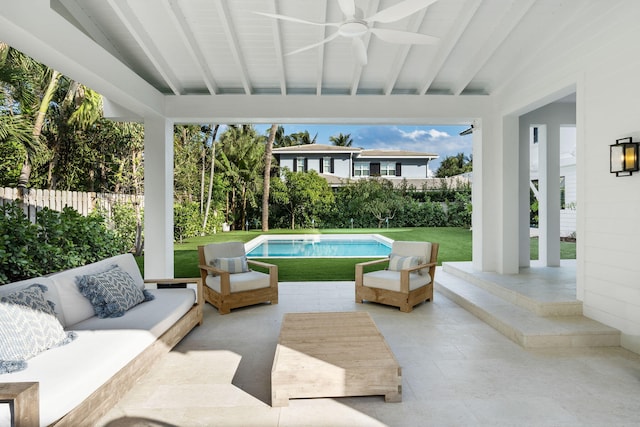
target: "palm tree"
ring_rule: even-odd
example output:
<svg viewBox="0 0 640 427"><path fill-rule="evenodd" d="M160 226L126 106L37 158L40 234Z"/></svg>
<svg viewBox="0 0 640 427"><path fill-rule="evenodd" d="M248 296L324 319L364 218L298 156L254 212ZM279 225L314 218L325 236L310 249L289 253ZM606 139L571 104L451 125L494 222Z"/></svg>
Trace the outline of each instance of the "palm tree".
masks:
<svg viewBox="0 0 640 427"><path fill-rule="evenodd" d="M348 147L352 147L353 140L349 134L344 135L346 134L338 133L340 134L329 137L329 141L333 143L334 146Z"/></svg>
<svg viewBox="0 0 640 427"><path fill-rule="evenodd" d="M278 125L276 130L273 147L275 148L288 147L294 145L292 139L290 135L285 134L285 130L282 125Z"/></svg>
<svg viewBox="0 0 640 427"><path fill-rule="evenodd" d="M32 160L46 151L46 147L40 140L44 118L60 74L56 72L49 72L49 69L5 44L0 42L0 81L2 85L0 96L2 103L2 120L0 120L0 139L18 141L24 149L24 160L18 181L19 186L26 188L29 180ZM47 76L48 82L44 94L39 88Z"/></svg>
<svg viewBox="0 0 640 427"><path fill-rule="evenodd" d="M19 142L24 149L24 159L18 180L18 187L25 189L29 186L33 164L45 164L49 161L47 179L48 187L55 187L53 171L59 159L59 144L62 139L71 139L60 134L66 131L85 130L102 117L102 107L100 95L80 84L65 77L59 72L35 61L22 53L0 42L0 83L2 87L0 98L3 112L0 121L0 141L9 139ZM50 139L49 144L44 140L43 132L50 124L56 137Z"/></svg>
<svg viewBox="0 0 640 427"><path fill-rule="evenodd" d="M304 132L299 132L291 134L290 136L293 142L291 145L302 145L315 144L317 140L317 132L316 134L312 139L308 131L302 131Z"/></svg>
<svg viewBox="0 0 640 427"><path fill-rule="evenodd" d="M263 189L262 212L262 231L269 231L269 226L268 222L269 216L269 196L271 171L272 151L276 134L279 128L283 128L276 124L272 124L266 144L264 158L264 168Z"/></svg>
<svg viewBox="0 0 640 427"><path fill-rule="evenodd" d="M230 183L231 191L231 208L234 213L239 210L239 215L234 215L234 223L240 218L240 229L247 221L247 203L255 204L255 195L260 187L263 169L265 144L261 143L264 137L258 136L253 126L230 126L221 136L218 164Z"/></svg>
<svg viewBox="0 0 640 427"><path fill-rule="evenodd" d="M208 217L209 215L212 197L215 165L216 149L215 150L216 138L219 127L218 123L214 127L208 126L208 133L210 134L211 144L211 160L209 182L208 188L206 208L204 214L202 229L202 234L204 235L207 225Z"/></svg>

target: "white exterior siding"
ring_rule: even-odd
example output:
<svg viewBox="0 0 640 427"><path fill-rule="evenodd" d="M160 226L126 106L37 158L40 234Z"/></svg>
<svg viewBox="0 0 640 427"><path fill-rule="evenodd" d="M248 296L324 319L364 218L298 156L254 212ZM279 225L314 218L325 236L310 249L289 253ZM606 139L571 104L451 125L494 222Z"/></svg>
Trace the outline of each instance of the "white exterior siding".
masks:
<svg viewBox="0 0 640 427"><path fill-rule="evenodd" d="M288 147L284 150L276 149L273 153L278 157L280 168L287 168L292 171L302 171L298 168L294 168L294 164L298 158L302 157L306 159L307 171L314 170L320 173L331 175L344 179L357 179L361 177L353 175L353 163L364 163L368 165L369 175L362 177L377 176L383 176L390 179L426 179L428 175L428 162L434 155L415 153L403 156L393 156L394 151L376 151L384 155L361 155L357 152L334 152L329 149L322 151L322 146L318 146L318 150L311 152L307 146L298 146L299 150L293 147ZM376 174L372 167L373 163L383 167L387 164L387 171L394 171L392 175ZM320 167L328 156L333 159L333 172ZM399 177L397 172L398 164L400 168ZM375 170L381 169L375 166Z"/></svg>
<svg viewBox="0 0 640 427"><path fill-rule="evenodd" d="M640 354L640 244L640 223L637 218L640 210L640 174L636 173L628 177L617 177L609 172L609 145L619 138L632 137L634 142L640 140L640 123L638 113L640 58L637 45L640 35L637 18L640 14L640 2L626 2L613 6L595 3L590 6L596 13L606 9L607 19L596 20L597 35L587 22L558 35L546 50L540 52L527 68L505 85L497 102L502 108L503 117L540 102L573 87L576 92L577 128L577 297L583 301L584 315L621 330L621 345ZM483 139L485 151L495 148L499 144ZM484 215L494 215L489 207L485 207Z"/></svg>

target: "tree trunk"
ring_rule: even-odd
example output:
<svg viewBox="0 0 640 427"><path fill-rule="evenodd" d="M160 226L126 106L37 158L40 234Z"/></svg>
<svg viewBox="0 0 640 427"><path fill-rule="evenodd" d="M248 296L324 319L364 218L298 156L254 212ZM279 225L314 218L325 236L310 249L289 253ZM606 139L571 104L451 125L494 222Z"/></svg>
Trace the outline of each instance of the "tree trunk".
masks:
<svg viewBox="0 0 640 427"><path fill-rule="evenodd" d="M134 256L141 256L143 252L144 246L143 231L142 212L139 201L139 194L141 193L140 184L138 180L137 167L138 153L134 150L132 150L132 167L133 187L135 198L134 205L136 220L136 233L134 245Z"/></svg>
<svg viewBox="0 0 640 427"><path fill-rule="evenodd" d="M269 229L269 204L270 182L270 178L272 154L273 145L278 127L278 124L272 124L266 146L265 151L265 165L263 185L262 215L262 231L267 232Z"/></svg>
<svg viewBox="0 0 640 427"><path fill-rule="evenodd" d="M215 141L219 127L217 123L213 129L211 140L211 149L212 153L210 171L207 201L204 217L202 229L202 235L204 235L206 230L207 222L211 203L213 187L214 172L215 160Z"/></svg>
<svg viewBox="0 0 640 427"><path fill-rule="evenodd" d="M241 199L242 209L241 222L241 229L245 229L245 224L248 224L247 222L246 210L247 196L247 184L246 182L242 184ZM246 228L248 232L248 225L247 226Z"/></svg>
<svg viewBox="0 0 640 427"><path fill-rule="evenodd" d="M34 139L36 142L40 138L49 106L61 75L58 71L53 70L46 90L44 93L37 112L35 116L34 125L32 134ZM30 157L28 152L19 177L18 187L26 189L29 183L31 171Z"/></svg>
<svg viewBox="0 0 640 427"><path fill-rule="evenodd" d="M204 215L204 199L205 195L204 194L205 186L206 152L206 144L203 144L201 155L202 164L201 175L200 190L201 188L200 197L200 214Z"/></svg>

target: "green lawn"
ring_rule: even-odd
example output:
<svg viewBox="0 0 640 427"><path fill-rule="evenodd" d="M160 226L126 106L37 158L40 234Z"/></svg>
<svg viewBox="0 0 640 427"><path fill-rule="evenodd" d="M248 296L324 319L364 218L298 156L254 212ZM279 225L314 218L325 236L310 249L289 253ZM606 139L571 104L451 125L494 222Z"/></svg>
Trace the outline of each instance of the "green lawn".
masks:
<svg viewBox="0 0 640 427"><path fill-rule="evenodd" d="M394 240L432 241L440 243L438 263L450 261L470 261L472 256L471 231L467 229L442 227L438 228L358 229L288 230L270 230L267 234L330 234L377 233ZM296 259L288 258L279 258L266 261L279 266L279 281L321 281L354 280L354 264L371 258ZM197 253L197 246L213 242L238 241L246 242L262 234L258 229L254 231L235 231L200 237L191 238L174 245L175 277L195 277L199 276ZM561 242L561 258L566 259L575 259L575 243ZM531 259L537 259L537 239L531 239Z"/></svg>

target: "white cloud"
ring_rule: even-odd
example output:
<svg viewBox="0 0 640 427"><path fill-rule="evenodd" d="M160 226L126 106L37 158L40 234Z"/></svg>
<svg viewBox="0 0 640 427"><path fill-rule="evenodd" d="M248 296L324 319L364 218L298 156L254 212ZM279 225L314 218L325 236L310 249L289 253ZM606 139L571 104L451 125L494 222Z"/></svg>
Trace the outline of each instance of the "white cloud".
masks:
<svg viewBox="0 0 640 427"><path fill-rule="evenodd" d="M435 129L423 130L418 130L418 129L408 132L398 129L398 130L402 137L410 140L417 141L424 138L433 139L446 138L451 136L446 132L440 131Z"/></svg>

